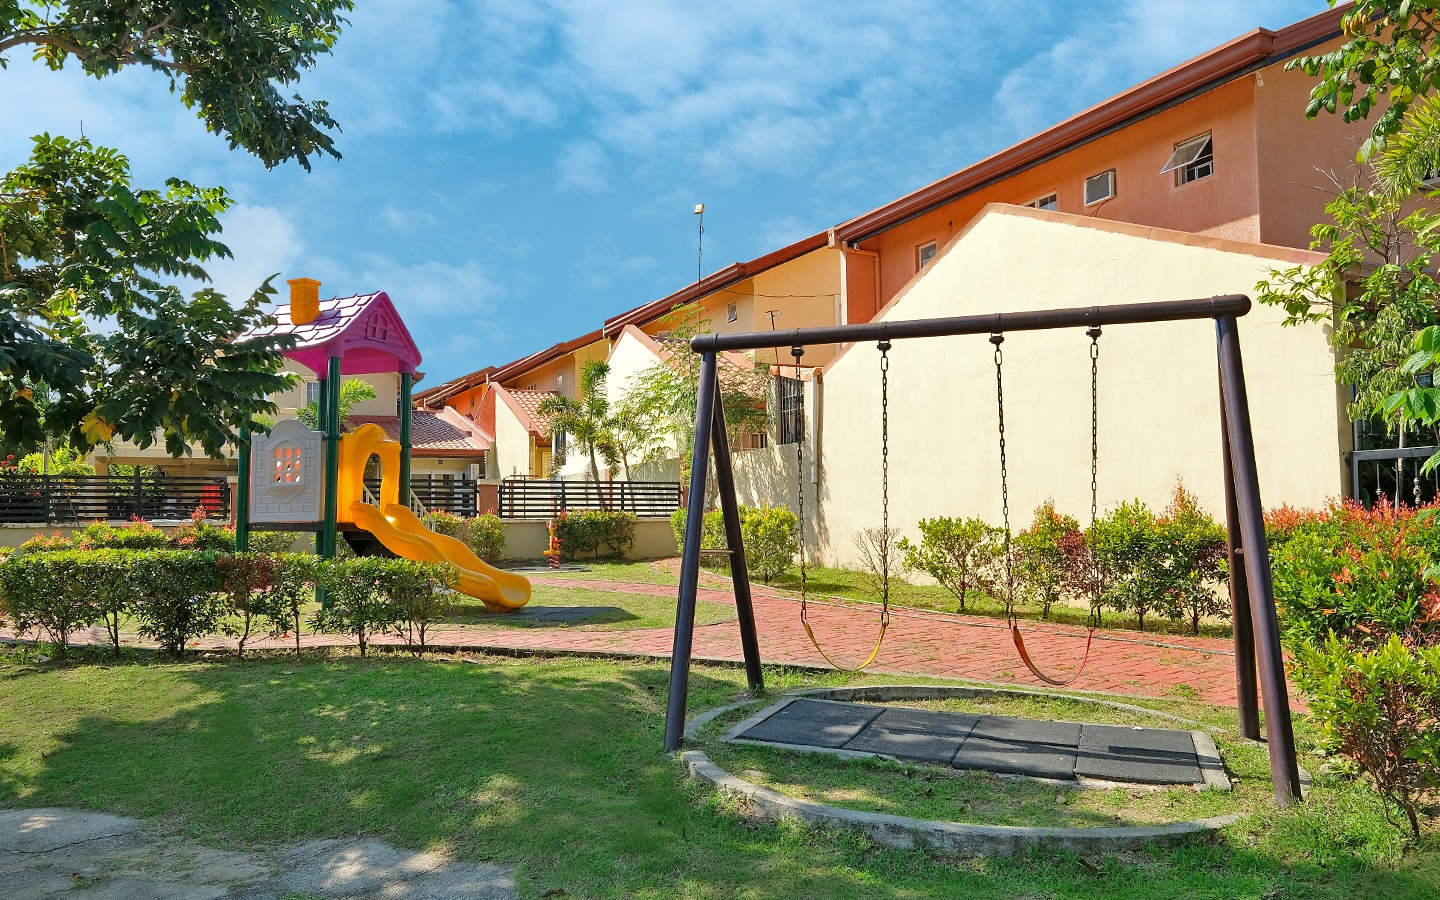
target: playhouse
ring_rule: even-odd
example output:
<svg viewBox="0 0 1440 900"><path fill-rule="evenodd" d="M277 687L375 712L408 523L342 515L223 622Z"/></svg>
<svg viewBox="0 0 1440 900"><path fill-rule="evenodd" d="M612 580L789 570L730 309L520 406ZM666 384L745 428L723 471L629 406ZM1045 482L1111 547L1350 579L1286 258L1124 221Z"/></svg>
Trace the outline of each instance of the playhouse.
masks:
<svg viewBox="0 0 1440 900"><path fill-rule="evenodd" d="M291 302L277 307L274 324L247 332L242 338L282 334L295 336L295 344L284 355L319 376L319 432L294 419L281 420L268 433L246 441L240 455L237 500L237 547L245 549L250 529L316 531L318 555L333 559L341 535L360 553L385 553L417 561L452 564L459 572L458 590L483 601L492 612L508 612L528 603L531 591L527 578L492 567L477 557L463 542L427 529L410 497L412 386L421 355L388 295L383 292L320 301L317 280L291 279ZM342 436L339 409L342 377L379 373L399 373L399 440L391 439L381 426L370 422ZM364 479L371 460L379 461L380 483L378 497L366 487Z"/></svg>

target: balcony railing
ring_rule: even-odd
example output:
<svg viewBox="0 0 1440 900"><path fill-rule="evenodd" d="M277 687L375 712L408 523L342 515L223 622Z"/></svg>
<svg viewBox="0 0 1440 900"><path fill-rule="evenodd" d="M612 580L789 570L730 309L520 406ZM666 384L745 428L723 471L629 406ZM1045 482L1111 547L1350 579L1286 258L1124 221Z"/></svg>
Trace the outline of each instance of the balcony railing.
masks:
<svg viewBox="0 0 1440 900"><path fill-rule="evenodd" d="M498 495L498 514L504 519L548 519L567 511L594 510L628 511L642 518L666 518L680 507L681 485L677 482L611 481L576 481L512 477L501 480Z"/></svg>
<svg viewBox="0 0 1440 900"><path fill-rule="evenodd" d="M149 520L186 519L199 507L204 506L208 519L229 519L231 499L229 483L224 477L0 474L0 523L21 524L72 525L92 521L125 520L137 517Z"/></svg>
<svg viewBox="0 0 1440 900"><path fill-rule="evenodd" d="M467 478L426 475L412 476L410 485L412 494L428 512L445 512L460 516L471 517L477 515L477 480ZM380 478L365 478L365 486L377 497L380 492Z"/></svg>

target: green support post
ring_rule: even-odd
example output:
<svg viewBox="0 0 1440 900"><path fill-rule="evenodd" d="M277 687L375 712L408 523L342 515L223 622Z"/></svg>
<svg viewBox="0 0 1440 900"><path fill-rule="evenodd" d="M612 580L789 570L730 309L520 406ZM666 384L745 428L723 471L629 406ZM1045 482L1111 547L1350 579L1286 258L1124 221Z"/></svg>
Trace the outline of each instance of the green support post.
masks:
<svg viewBox="0 0 1440 900"><path fill-rule="evenodd" d="M237 486L235 502L235 542L237 552L246 552L248 548L251 456L251 435L248 428L241 428L239 439L237 466Z"/></svg>
<svg viewBox="0 0 1440 900"><path fill-rule="evenodd" d="M398 412L400 427L399 437L401 448L399 471L399 480L401 495L398 501L403 505L408 505L411 479L411 438L413 373L401 373L400 380L399 408Z"/></svg>
<svg viewBox="0 0 1440 900"><path fill-rule="evenodd" d="M326 559L334 559L337 548L339 443L340 439L339 406L339 392L341 381L341 358L329 357L327 378L322 382L320 409L324 411L321 423L324 434L325 457L324 462L323 521L318 543L319 555ZM328 596L323 588L317 588L317 599L323 608L328 608Z"/></svg>

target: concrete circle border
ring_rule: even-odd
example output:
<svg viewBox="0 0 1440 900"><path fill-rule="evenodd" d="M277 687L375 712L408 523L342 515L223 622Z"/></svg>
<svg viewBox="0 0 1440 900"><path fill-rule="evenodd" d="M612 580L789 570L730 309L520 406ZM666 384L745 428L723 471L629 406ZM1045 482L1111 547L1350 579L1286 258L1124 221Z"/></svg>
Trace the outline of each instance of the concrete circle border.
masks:
<svg viewBox="0 0 1440 900"><path fill-rule="evenodd" d="M732 775L714 763L702 750L684 750L678 754L690 777L728 796L740 798L767 820L796 819L808 825L859 829L882 847L904 850L922 848L948 855L985 855L1008 856L1039 848L1080 853L1098 850L1138 849L1150 845L1170 845L1235 824L1247 815L1242 813L1150 826L1059 828L967 824L851 810L791 797ZM1116 701L1042 691L966 686L922 685L875 685L790 691L782 696L870 702L983 697L1051 698L1105 706L1179 722L1208 730L1218 730L1177 716ZM687 721L684 736L690 740L710 721L755 701L746 701L711 709Z"/></svg>

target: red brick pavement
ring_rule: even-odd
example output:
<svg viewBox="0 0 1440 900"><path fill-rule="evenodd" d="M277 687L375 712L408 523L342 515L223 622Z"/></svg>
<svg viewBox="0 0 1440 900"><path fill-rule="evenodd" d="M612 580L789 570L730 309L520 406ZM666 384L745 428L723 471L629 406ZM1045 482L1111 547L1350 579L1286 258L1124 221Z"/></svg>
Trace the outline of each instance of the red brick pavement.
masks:
<svg viewBox="0 0 1440 900"><path fill-rule="evenodd" d="M1222 706L1234 704L1233 663L1228 641L1204 638L1168 638L1153 641L1135 632L1097 632L1087 667L1071 688L1151 697L1187 697ZM970 679L1028 685L1041 684L1020 663L1004 623L994 619L895 608L886 638L872 672ZM456 627L432 631L428 641L438 647L509 652L564 652L669 657L673 640L670 628L623 630L590 629L579 627ZM762 659L767 663L827 667L799 624L797 598L756 585L754 596ZM837 662L853 665L867 657L878 630L875 605L812 601L809 618L818 638ZM1057 676L1073 671L1084 653L1084 631L1052 625L1026 625L1024 640L1039 666ZM740 661L738 625L733 621L695 628L694 654L697 661ZM584 579L533 577L536 585L675 597L675 586ZM728 583L710 577L707 582L724 588L702 587L699 599L734 605ZM309 635L301 640L306 647L351 646L354 639L336 635ZM78 641L106 642L102 629L75 636ZM256 648L293 646L293 642L262 640L249 644ZM233 640L201 641L201 650L233 646ZM373 641L376 646L393 646L399 641L387 636Z"/></svg>

